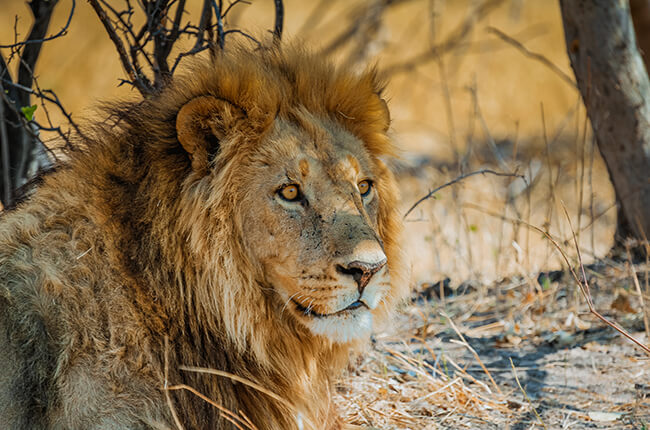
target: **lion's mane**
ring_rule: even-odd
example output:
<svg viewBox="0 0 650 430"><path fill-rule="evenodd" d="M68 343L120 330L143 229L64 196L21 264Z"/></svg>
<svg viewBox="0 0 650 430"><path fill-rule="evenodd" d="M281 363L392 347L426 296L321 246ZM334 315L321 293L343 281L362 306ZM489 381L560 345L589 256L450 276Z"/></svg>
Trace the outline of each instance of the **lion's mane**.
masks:
<svg viewBox="0 0 650 430"><path fill-rule="evenodd" d="M262 429L291 429L301 420L306 428L339 428L330 400L332 379L347 361L353 344L340 344L312 334L289 318L280 318L259 278L260 272L245 247L240 203L248 195L238 171L277 118L291 118L299 110L332 120L361 140L376 164L380 200L378 232L384 247L391 276L391 290L379 313L387 313L403 293L407 282L398 241L400 230L396 187L391 174L379 159L395 151L386 134L389 119L381 95L382 86L373 69L360 74L338 68L296 47L252 52L235 47L210 61L198 62L153 98L110 106L108 119L87 125L73 149L52 173L45 175L33 195L0 218L0 363L0 419L10 428L138 428L174 426L177 421L187 428L229 428L227 415L181 386L190 387L236 415L241 413ZM175 123L179 111L189 100L208 94L238 106L245 114L233 143L215 153L205 150L210 163L197 166L178 141ZM216 369L257 384L257 388L227 376L200 373L186 366ZM207 169L214 169L215 181L201 181Z"/></svg>

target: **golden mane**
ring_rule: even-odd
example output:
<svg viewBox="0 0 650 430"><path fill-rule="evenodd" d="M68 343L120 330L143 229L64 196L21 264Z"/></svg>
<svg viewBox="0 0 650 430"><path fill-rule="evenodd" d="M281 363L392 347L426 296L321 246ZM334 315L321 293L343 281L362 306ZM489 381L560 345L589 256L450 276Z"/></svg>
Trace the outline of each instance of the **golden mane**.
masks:
<svg viewBox="0 0 650 430"><path fill-rule="evenodd" d="M17 427L57 423L70 427L85 427L91 416L107 416L105 424L127 427L142 423L171 423L173 418L164 397L187 428L219 428L226 423L219 411L185 391L165 392L163 384L183 383L206 395L228 410L241 411L261 428L280 429L297 428L296 419L303 419L306 428L340 428L330 401L330 384L358 342L338 343L313 334L290 318L278 319L278 309L264 280L264 269L252 259L247 247L242 202L250 196L241 167L265 154L259 144L270 136L280 119L311 128L308 114L338 126L363 143L373 167L379 199L377 232L387 257L392 287L375 314L385 318L408 286L399 240L401 226L394 179L380 158L395 152L386 134L390 119L381 94L383 85L372 68L360 74L335 66L296 46L264 50L228 49L208 61L197 62L154 98L111 106L109 120L92 124L56 172L46 175L34 195L0 221L0 314L17 316L0 317L0 349L12 345L0 358L10 362L10 376L0 377L0 383L28 388L32 398L0 392L0 418L18 405L6 421ZM204 153L188 154L178 142L177 115L189 101L205 96L225 101L241 113L227 118L229 131L225 141L208 140ZM286 400L282 403L257 390L227 378L184 371L181 366L211 367L252 381ZM27 359L24 345L44 336L54 339ZM57 399L31 418L20 415L47 397ZM91 399L83 399L80 388L84 383L96 390ZM61 374L71 379L53 392ZM39 378L23 376L25 372L37 373ZM197 127L209 128L199 120Z"/></svg>

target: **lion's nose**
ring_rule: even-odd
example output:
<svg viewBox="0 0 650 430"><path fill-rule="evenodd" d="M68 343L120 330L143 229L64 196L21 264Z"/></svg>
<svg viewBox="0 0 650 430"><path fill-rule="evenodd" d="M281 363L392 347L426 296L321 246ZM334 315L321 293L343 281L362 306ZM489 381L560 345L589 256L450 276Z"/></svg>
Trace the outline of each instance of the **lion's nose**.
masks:
<svg viewBox="0 0 650 430"><path fill-rule="evenodd" d="M352 276L358 287L359 293L362 293L365 287L366 287L373 275L383 268L387 261L385 257L379 261L375 262L367 262L356 260L343 265L337 265L337 271L343 274Z"/></svg>

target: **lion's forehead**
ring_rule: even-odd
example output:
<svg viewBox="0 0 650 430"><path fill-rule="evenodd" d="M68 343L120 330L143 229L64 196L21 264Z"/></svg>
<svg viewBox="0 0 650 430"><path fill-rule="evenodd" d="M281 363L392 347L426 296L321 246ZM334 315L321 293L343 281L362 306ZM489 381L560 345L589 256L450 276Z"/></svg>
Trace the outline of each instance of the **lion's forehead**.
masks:
<svg viewBox="0 0 650 430"><path fill-rule="evenodd" d="M313 118L309 128L302 124L291 123L284 121L277 121L275 132L270 139L270 143L274 147L272 153L277 165L285 169L287 175L298 180L329 179L332 183L354 182L362 176L372 176L372 164L370 156L361 140L348 131L330 121Z"/></svg>

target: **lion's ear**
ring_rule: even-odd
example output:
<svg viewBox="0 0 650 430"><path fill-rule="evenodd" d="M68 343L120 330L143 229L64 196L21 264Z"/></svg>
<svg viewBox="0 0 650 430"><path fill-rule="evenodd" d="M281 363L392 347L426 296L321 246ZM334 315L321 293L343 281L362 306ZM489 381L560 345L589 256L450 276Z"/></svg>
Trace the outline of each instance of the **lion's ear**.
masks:
<svg viewBox="0 0 650 430"><path fill-rule="evenodd" d="M177 137L180 143L191 158L193 170L204 171L208 168L210 158L218 152L221 139L227 136L237 121L245 117L245 113L242 109L228 101L211 96L199 96L189 101L182 107L177 115L176 122Z"/></svg>

